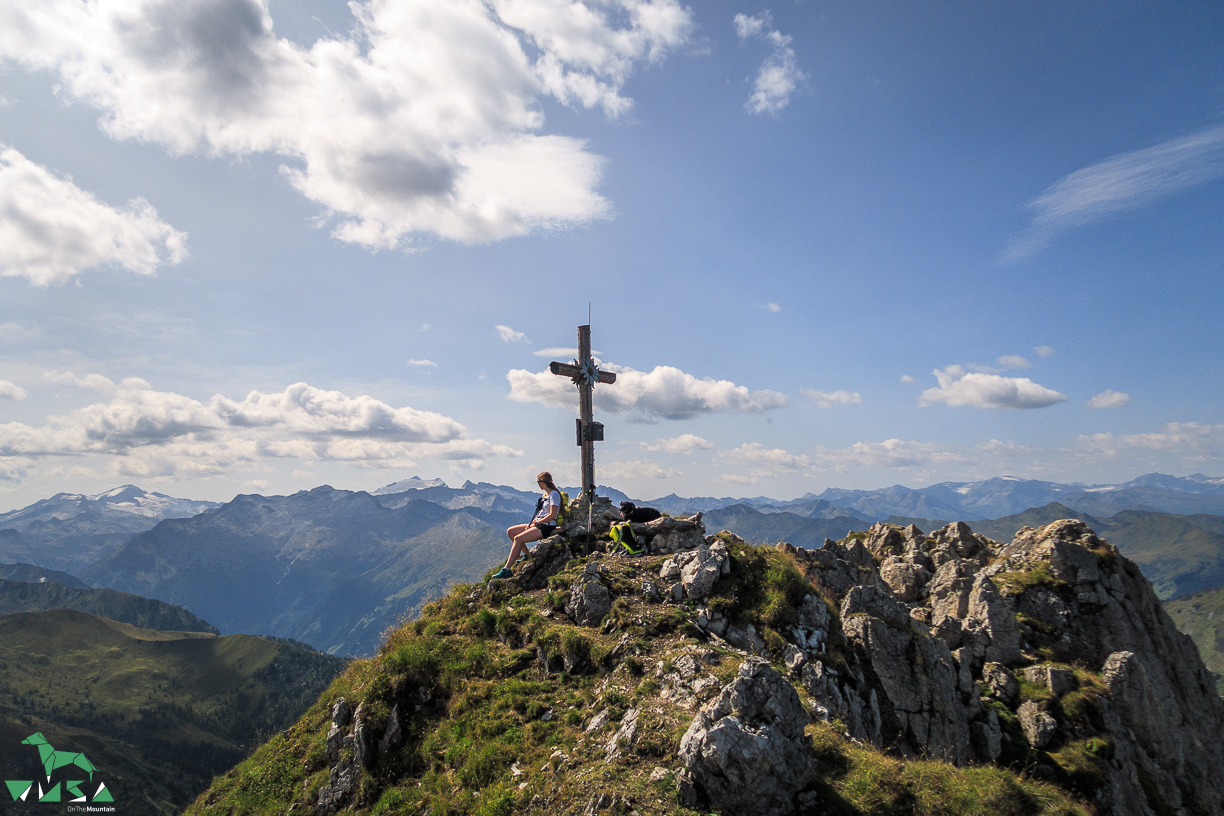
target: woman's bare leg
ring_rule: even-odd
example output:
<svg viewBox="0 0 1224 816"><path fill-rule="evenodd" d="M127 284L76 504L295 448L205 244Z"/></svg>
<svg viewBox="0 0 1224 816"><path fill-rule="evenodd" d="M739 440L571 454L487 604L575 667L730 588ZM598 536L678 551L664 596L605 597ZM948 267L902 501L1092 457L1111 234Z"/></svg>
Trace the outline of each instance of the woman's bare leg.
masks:
<svg viewBox="0 0 1224 816"><path fill-rule="evenodd" d="M527 545L533 542L538 541L542 538L542 533L537 527L531 526L514 537L513 542L507 562L505 566L508 570L523 552L527 549Z"/></svg>
<svg viewBox="0 0 1224 816"><path fill-rule="evenodd" d="M519 535L527 529L531 528L531 524L520 524L509 527L506 531L508 538L512 541Z"/></svg>

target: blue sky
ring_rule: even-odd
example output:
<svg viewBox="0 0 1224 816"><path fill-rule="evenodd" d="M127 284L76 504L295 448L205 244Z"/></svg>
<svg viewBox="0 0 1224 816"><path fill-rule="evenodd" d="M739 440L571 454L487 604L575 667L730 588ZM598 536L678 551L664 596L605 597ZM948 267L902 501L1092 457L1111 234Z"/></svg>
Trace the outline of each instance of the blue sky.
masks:
<svg viewBox="0 0 1224 816"><path fill-rule="evenodd" d="M0 508L17 507L60 490L96 492L126 481L177 495L224 500L239 491L288 492L321 484L369 489L415 474L529 486L540 468L577 482L573 386L542 373L592 311L594 346L621 381L597 391L597 417L608 425L596 475L633 495L796 495L823 490L1002 476L1117 483L1148 471L1224 473L1220 307L1224 285L1224 8L1217 3L681 3L670 0L544 0L258 3L234 0L1 3L0 20Z"/></svg>

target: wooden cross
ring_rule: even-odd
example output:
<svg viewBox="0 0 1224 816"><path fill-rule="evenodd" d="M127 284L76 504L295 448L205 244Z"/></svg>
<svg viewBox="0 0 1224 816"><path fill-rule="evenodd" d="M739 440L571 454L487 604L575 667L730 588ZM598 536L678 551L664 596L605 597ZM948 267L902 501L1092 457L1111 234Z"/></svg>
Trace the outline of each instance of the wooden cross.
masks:
<svg viewBox="0 0 1224 816"><path fill-rule="evenodd" d="M603 441L603 425L593 421L593 389L596 382L610 384L615 382L616 374L599 370L591 356L590 325L578 326L578 357L570 364L555 362L549 363L552 374L570 377L578 387L580 398L580 418L576 420L577 443L581 448L582 493L589 498L594 494L595 487L594 462L594 441Z"/></svg>

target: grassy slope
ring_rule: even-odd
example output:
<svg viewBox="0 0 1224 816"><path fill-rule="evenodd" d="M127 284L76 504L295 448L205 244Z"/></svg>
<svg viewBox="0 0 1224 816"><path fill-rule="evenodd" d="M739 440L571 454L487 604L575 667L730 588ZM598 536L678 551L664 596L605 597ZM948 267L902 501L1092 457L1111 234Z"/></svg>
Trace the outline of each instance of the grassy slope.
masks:
<svg viewBox="0 0 1224 816"><path fill-rule="evenodd" d="M140 627L163 630L219 633L214 627L182 608L151 599L107 589L76 588L50 580L40 583L32 583L0 579L0 615L65 608L124 622Z"/></svg>
<svg viewBox="0 0 1224 816"><path fill-rule="evenodd" d="M294 721L343 666L343 661L272 640L244 635L217 637L210 634L149 630L68 609L0 616L0 715L5 735L20 732L20 739L37 730L89 755L128 812L170 812L190 800L214 774L228 768L268 734ZM28 762L33 750L5 737L0 743L2 758Z"/></svg>
<svg viewBox="0 0 1224 816"><path fill-rule="evenodd" d="M1180 630L1194 640L1207 667L1217 674L1217 688L1224 696L1224 649L1224 587L1218 587L1166 602L1164 606Z"/></svg>
<svg viewBox="0 0 1224 816"><path fill-rule="evenodd" d="M550 582L553 589L525 593L504 585L482 594L465 584L425 609L422 618L393 632L375 658L356 661L293 727L267 741L251 758L217 780L186 812L195 815L311 813L329 774L324 752L331 707L340 696L365 705L375 729L382 728L393 700L412 699L419 689L428 689L433 699L406 722L407 743L362 777L356 810L370 814L417 813L499 816L524 812L534 796L548 797L548 814L580 814L598 793L617 794L641 815L692 813L678 803L674 779L679 741L694 715L661 697L657 671L681 654L695 652L715 659L709 670L726 683L735 673L743 656L699 642L689 621L693 608L649 603L639 593L642 578L658 575L661 556L638 559L604 559L618 597L611 613L612 632L573 626L559 609L586 559L577 559ZM828 813L845 814L959 816L963 814L1087 814L1091 811L1063 791L998 768L957 768L938 762L903 762L872 749L854 746L824 724L810 726L823 772L822 795ZM736 545L732 576L718 585L717 601L726 611L766 627L781 626L810 586L778 550ZM612 729L586 734L583 725L598 711L609 708L615 721L631 707L640 708L640 738L634 754L607 764L603 758ZM551 659L567 648L587 662L572 673L544 669L539 653ZM613 647L627 633L632 648L613 659ZM649 781L655 767L668 769L662 781Z"/></svg>

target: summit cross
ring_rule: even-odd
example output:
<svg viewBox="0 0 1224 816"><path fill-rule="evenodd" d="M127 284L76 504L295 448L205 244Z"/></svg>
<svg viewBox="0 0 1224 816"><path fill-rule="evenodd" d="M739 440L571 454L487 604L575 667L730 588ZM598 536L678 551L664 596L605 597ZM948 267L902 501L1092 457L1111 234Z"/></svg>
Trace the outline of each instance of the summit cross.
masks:
<svg viewBox="0 0 1224 816"><path fill-rule="evenodd" d="M612 384L616 379L615 373L600 371L591 356L590 325L578 326L578 357L570 363L550 362L550 371L556 375L570 377L578 388L580 399L580 416L576 421L576 440L581 449L582 494L590 499L595 489L594 460L594 442L603 440L603 425L593 421L593 390L596 383Z"/></svg>

